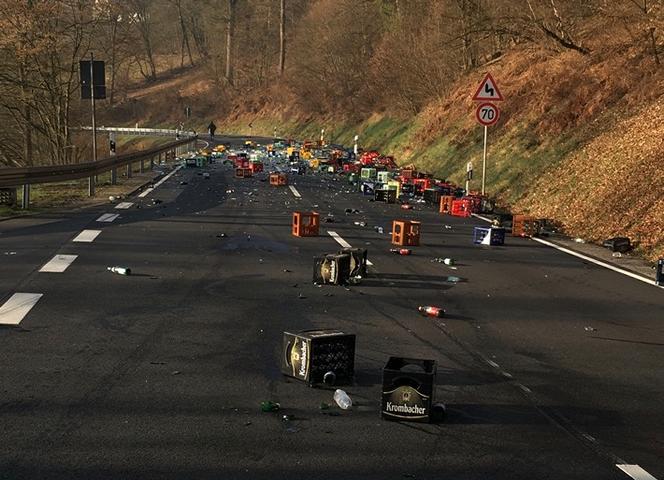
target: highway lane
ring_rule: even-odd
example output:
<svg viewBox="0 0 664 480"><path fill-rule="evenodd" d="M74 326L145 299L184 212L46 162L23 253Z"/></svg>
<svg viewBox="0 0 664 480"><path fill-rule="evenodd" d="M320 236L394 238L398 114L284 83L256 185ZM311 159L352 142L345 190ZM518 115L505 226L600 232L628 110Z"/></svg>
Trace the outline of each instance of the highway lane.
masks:
<svg viewBox="0 0 664 480"><path fill-rule="evenodd" d="M662 306L659 291L522 239L510 239L504 248L480 248L470 243L472 221L443 217L425 210L402 211L396 206L370 203L357 194L342 193L344 183L327 178L291 177L302 198L298 200L290 189L270 187L257 179L233 179L229 169L216 165L209 180L184 169L121 214L92 243L73 246L66 239L54 252L80 255L63 274L33 274L20 286L45 295L18 328L0 329L1 421L6 449L0 457L0 478L142 477L147 478L273 478L310 476L314 478L628 478L613 465L613 454L663 479L658 442L663 415L656 399L663 385L655 367L661 363L657 319ZM279 374L281 331L326 326L339 327L357 333L356 384L347 388L357 407L336 417L319 413L318 404L331 401L332 391L308 388ZM438 359L438 397L449 405L449 421L439 426L389 423L378 419L381 368L390 354ZM312 256L340 248L325 231L329 227L354 246L368 247L373 276L358 286L317 288L311 284ZM387 234L379 235L371 227L401 216L424 219L423 244L411 258L392 255ZM321 237L297 239L290 235L290 211L314 206L323 213L333 212L337 221L324 225ZM438 321L418 316L415 310L421 304L442 304L451 315ZM284 423L279 415L260 413L258 403L276 399L295 420ZM435 256L454 256L460 262L457 271L429 260ZM130 265L135 275L126 278L105 271L111 265ZM451 273L467 280L457 285L444 281ZM80 228L95 228L95 210ZM344 208L362 209L362 214L345 216ZM367 228L353 225L355 220L368 222ZM597 437L597 445L580 434Z"/></svg>

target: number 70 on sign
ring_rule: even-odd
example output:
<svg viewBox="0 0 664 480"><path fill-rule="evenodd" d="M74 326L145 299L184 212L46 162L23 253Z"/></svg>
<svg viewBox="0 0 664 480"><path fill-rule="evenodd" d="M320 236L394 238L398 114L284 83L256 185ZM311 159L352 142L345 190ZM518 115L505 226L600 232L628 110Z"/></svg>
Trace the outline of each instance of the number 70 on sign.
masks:
<svg viewBox="0 0 664 480"><path fill-rule="evenodd" d="M477 107L476 114L476 118L479 123L484 126L489 126L494 125L498 121L500 116L500 112L497 106L491 103L482 103Z"/></svg>

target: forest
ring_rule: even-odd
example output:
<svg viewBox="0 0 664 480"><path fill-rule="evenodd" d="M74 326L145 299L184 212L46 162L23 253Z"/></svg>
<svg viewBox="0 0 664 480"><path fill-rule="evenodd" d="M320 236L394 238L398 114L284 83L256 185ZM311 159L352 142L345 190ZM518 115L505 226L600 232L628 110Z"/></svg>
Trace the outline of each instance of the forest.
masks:
<svg viewBox="0 0 664 480"><path fill-rule="evenodd" d="M312 116L332 115L359 121L378 111L404 117L417 115L433 102L445 100L455 80L471 71L491 65L513 49L571 53L582 58L593 56L599 46L610 55L637 55L645 75L661 75L664 8L660 0L131 0L0 0L3 15L0 19L0 167L69 163L89 160L73 139L76 127L89 124L89 105L80 99L79 61L91 57L105 61L107 98L99 103L102 109L127 102L132 89L148 86L188 69L196 69L213 88L206 94L219 116L241 107L258 110L268 104L297 110Z"/></svg>

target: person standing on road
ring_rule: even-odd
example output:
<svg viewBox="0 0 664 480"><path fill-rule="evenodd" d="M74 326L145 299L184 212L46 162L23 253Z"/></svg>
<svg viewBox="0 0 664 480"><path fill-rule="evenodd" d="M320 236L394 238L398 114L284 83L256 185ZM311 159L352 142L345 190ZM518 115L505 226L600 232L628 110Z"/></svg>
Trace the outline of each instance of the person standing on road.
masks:
<svg viewBox="0 0 664 480"><path fill-rule="evenodd" d="M216 126L212 120L208 126L208 130L210 137L210 139L213 139L216 129Z"/></svg>

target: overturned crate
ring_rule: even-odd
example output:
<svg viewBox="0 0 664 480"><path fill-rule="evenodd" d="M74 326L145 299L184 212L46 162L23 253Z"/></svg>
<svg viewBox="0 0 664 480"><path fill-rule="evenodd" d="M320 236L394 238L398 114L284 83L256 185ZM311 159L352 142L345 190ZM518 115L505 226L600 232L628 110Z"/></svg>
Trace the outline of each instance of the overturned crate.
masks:
<svg viewBox="0 0 664 480"><path fill-rule="evenodd" d="M397 197L397 189L376 189L374 193L374 200L377 202L384 202L390 204L396 203Z"/></svg>
<svg viewBox="0 0 664 480"><path fill-rule="evenodd" d="M235 171L235 177L238 178L249 178L253 176L253 172L251 168L246 168L242 167L240 168L236 168Z"/></svg>
<svg viewBox="0 0 664 480"><path fill-rule="evenodd" d="M541 221L532 216L526 215L514 215L512 219L512 236L531 237L540 233L541 225Z"/></svg>
<svg viewBox="0 0 664 480"><path fill-rule="evenodd" d="M280 173L271 173L269 177L270 185L277 186L284 186L288 184L288 178L286 174Z"/></svg>
<svg viewBox="0 0 664 480"><path fill-rule="evenodd" d="M473 244L495 246L504 244L505 230L499 227L474 227L473 234Z"/></svg>
<svg viewBox="0 0 664 480"><path fill-rule="evenodd" d="M294 211L292 219L292 236L304 237L319 236L319 227L320 221L319 214L315 212Z"/></svg>
<svg viewBox="0 0 664 480"><path fill-rule="evenodd" d="M442 214L451 214L452 210L453 201L455 200L455 197L451 195L442 195L440 198L440 205L439 212Z"/></svg>
<svg viewBox="0 0 664 480"><path fill-rule="evenodd" d="M312 386L318 384L335 384L339 385L352 383L354 373L355 335L332 329L323 329L319 330L307 330L293 333L283 332L283 351L281 369L283 374L300 380Z"/></svg>
<svg viewBox="0 0 664 480"><path fill-rule="evenodd" d="M402 246L419 246L420 242L420 238L421 222L417 221L394 220L392 228L392 244Z"/></svg>

